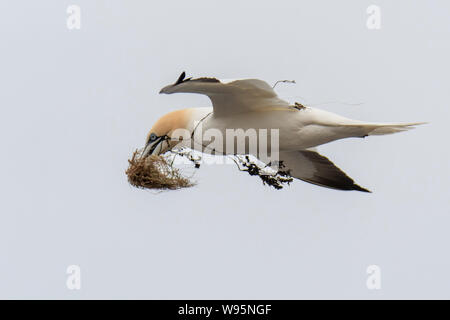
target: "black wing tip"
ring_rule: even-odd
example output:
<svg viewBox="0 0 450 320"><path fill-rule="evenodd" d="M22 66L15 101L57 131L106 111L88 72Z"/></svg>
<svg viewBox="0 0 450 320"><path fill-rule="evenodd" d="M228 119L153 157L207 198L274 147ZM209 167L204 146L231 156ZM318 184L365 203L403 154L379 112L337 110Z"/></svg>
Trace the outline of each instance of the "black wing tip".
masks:
<svg viewBox="0 0 450 320"><path fill-rule="evenodd" d="M354 184L353 187L352 191L353 190L367 193L371 193L373 192L356 184Z"/></svg>
<svg viewBox="0 0 450 320"><path fill-rule="evenodd" d="M186 74L184 70L178 78L176 82L175 81L175 85L182 83L184 81Z"/></svg>
<svg viewBox="0 0 450 320"><path fill-rule="evenodd" d="M210 77L202 77L193 79L192 77L186 78L186 74L184 70L173 85L177 85L188 81L202 82L207 83L220 83L220 80L216 78Z"/></svg>

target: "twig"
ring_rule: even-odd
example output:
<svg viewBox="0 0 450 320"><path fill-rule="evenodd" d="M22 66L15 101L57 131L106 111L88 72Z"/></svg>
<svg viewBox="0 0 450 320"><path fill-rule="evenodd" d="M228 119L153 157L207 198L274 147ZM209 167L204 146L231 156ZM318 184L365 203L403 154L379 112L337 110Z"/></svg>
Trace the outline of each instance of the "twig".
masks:
<svg viewBox="0 0 450 320"><path fill-rule="evenodd" d="M294 84L297 82L294 80L279 80L277 81L276 81L272 88L274 89L278 83L290 83Z"/></svg>

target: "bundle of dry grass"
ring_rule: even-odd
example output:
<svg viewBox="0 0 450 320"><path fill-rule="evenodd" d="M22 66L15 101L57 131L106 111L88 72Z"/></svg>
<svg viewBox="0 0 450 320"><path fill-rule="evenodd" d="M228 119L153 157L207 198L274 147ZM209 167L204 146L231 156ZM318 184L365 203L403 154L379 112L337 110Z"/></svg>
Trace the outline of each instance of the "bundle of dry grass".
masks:
<svg viewBox="0 0 450 320"><path fill-rule="evenodd" d="M126 172L130 184L138 188L147 189L172 190L189 187L194 185L190 180L182 176L179 171L166 161L165 157L153 155L144 158L140 157L140 153L137 149L133 154L132 158L128 160L129 162L129 166Z"/></svg>

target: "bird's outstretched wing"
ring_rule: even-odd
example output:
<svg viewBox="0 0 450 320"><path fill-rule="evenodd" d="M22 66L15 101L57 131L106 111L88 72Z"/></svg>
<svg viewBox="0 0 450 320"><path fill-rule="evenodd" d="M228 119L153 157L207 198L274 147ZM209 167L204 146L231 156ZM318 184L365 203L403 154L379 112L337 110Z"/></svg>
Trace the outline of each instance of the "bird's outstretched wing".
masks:
<svg viewBox="0 0 450 320"><path fill-rule="evenodd" d="M284 166L280 170L288 171L292 177L317 185L324 187L341 190L354 190L366 192L370 192L370 191L358 185L348 176L327 158L312 150L299 150L301 151L280 152L279 159Z"/></svg>
<svg viewBox="0 0 450 320"><path fill-rule="evenodd" d="M262 80L254 79L235 80L228 82L214 78L199 78L195 79L189 78L185 79L185 73L183 72L175 83L167 86L161 89L160 93L164 93L168 94L175 93L194 93L203 94L209 97L212 102L215 116L225 116L232 114L258 110L263 108L284 107L289 107L289 103L279 98L271 86Z"/></svg>

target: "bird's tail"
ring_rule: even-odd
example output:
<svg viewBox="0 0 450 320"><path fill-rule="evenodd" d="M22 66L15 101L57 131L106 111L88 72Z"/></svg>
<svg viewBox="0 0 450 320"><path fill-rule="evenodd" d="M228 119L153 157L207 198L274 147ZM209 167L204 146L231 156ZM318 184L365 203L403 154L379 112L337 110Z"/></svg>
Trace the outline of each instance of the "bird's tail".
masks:
<svg viewBox="0 0 450 320"><path fill-rule="evenodd" d="M399 132L407 131L414 128L418 125L426 124L426 122L417 122L413 123L365 123L349 124L344 126L354 131L356 136L381 135L391 134Z"/></svg>
<svg viewBox="0 0 450 320"><path fill-rule="evenodd" d="M372 124L374 125L369 124L367 125L369 132L368 130L368 135L380 135L391 134L399 132L406 131L413 129L417 126L420 125L425 124L425 122L417 122L415 123L404 123L382 124Z"/></svg>

